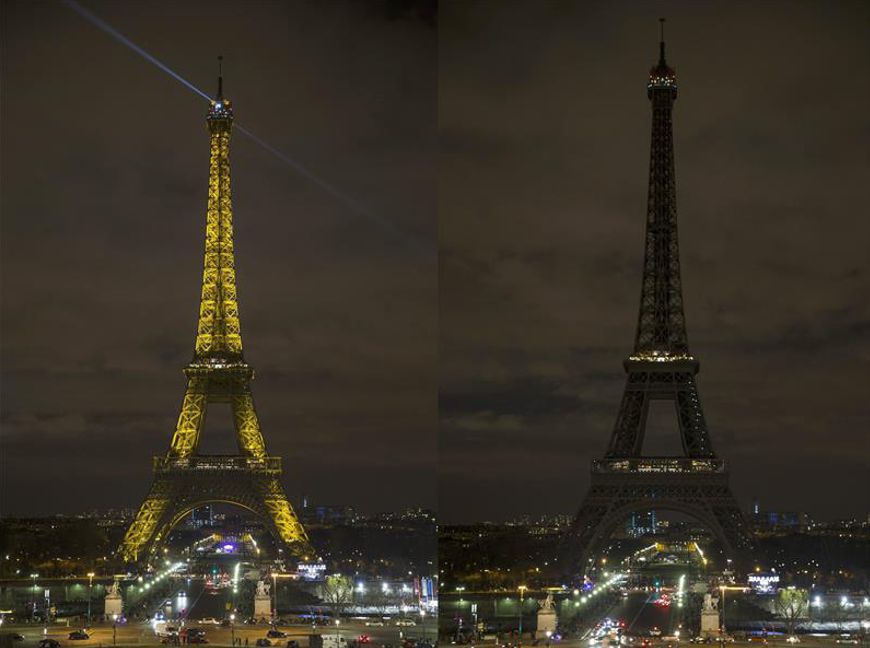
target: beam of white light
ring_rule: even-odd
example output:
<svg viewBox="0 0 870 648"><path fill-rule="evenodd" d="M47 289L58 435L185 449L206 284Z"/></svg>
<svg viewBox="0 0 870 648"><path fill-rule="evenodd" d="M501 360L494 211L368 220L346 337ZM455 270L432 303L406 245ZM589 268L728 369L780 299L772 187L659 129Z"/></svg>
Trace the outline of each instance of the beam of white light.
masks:
<svg viewBox="0 0 870 648"><path fill-rule="evenodd" d="M432 251L420 241L402 232L386 220L376 215L329 183L316 175L305 167L236 122L235 128L289 166L298 173L337 199L351 211L373 221L393 235L412 243L429 253ZM212 97L194 85L156 58L127 38L98 16L74 0L62 0L67 6L91 23L181 83L186 87L207 101L212 102Z"/></svg>

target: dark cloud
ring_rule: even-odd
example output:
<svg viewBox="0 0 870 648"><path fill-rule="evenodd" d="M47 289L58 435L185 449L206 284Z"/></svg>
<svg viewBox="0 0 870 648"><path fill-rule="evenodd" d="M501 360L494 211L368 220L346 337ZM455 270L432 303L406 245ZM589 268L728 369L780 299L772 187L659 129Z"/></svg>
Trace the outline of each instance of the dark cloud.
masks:
<svg viewBox="0 0 870 648"><path fill-rule="evenodd" d="M676 68L680 93L675 108L675 143L683 277L690 343L701 362L700 391L716 449L730 462L733 488L745 505L756 494L767 508L804 509L820 517L864 515L853 498L839 496L867 482L870 415L865 394L870 357L867 256L870 89L867 4L856 2L689 3L685 2L442 2L439 19L440 190L439 195L441 386L442 421L439 505L442 522L460 522L537 511L575 511L587 486L589 461L604 452L617 411L624 377L620 363L632 347L639 298L650 123L645 74L657 57L657 17L667 16L668 61Z"/></svg>
<svg viewBox="0 0 870 648"><path fill-rule="evenodd" d="M85 6L203 90L214 92L217 54L224 54L225 93L234 101L237 121L360 205L353 211L236 130L232 148L234 210L241 321L247 359L258 373L253 390L270 452L284 457L285 483L292 498L306 492L313 502L354 504L365 510L435 504L436 282L435 252L436 37L432 2L315 3L161 2L144 4L86 1ZM202 268L208 149L204 102L192 92L90 24L60 2L37 3L9 0L2 2L2 307L3 513L40 513L137 504L150 483L151 456L167 450L185 384L181 370L192 354ZM231 439L217 439L227 420L212 413L202 443L231 450ZM52 497L29 497L44 483L51 484Z"/></svg>

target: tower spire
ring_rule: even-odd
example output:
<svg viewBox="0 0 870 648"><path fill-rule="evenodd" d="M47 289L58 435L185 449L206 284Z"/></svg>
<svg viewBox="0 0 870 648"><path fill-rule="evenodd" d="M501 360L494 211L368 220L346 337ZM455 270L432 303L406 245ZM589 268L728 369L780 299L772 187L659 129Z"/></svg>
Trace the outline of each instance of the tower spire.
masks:
<svg viewBox="0 0 870 648"><path fill-rule="evenodd" d="M218 81L217 100L220 101L223 99L222 84L222 55L217 56L218 64Z"/></svg>
<svg viewBox="0 0 870 648"><path fill-rule="evenodd" d="M665 59L665 53L664 30L665 18L659 18L660 26L660 53L659 66L666 66Z"/></svg>

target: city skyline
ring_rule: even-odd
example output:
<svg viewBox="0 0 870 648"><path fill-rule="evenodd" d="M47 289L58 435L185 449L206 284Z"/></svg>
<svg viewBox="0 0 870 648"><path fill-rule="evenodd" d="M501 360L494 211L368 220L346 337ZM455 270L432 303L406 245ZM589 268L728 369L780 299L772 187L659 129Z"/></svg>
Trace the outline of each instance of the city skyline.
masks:
<svg viewBox="0 0 870 648"><path fill-rule="evenodd" d="M24 648L210 646L266 648L669 648L760 644L770 648L830 648L866 644L870 627L870 299L870 154L870 4L863 0L652 0L42 0L0 0L0 642Z"/></svg>

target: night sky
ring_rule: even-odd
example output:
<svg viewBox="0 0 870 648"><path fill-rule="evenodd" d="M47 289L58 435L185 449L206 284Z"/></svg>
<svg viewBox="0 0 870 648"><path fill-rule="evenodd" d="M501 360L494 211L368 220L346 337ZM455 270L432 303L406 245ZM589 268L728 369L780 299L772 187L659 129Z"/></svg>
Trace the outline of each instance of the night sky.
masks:
<svg viewBox="0 0 870 648"><path fill-rule="evenodd" d="M435 504L437 257L435 248L437 97L435 14L425 3L407 9L402 2L83 2L84 6L194 84L212 94L216 87L216 55L224 55L224 89L241 124L358 202L368 216L353 210L236 131L231 151L240 312L246 359L258 373L252 387L269 452L284 457L286 489L293 502L306 492L314 503L347 504L371 511ZM208 165L207 104L203 99L93 26L61 2L3 1L2 6L2 497L2 514L36 514L138 505L151 483L151 456L167 451L185 386L182 368L192 357L202 269ZM229 408L211 407L201 451L233 452Z"/></svg>
<svg viewBox="0 0 870 648"><path fill-rule="evenodd" d="M604 454L625 380L621 362L633 346L640 290L650 131L647 73L658 57L658 17L666 16L667 59L676 70L679 93L674 114L680 244L690 348L700 360L699 388L716 451L730 462L732 487L743 507L757 494L764 509L805 510L820 518L867 514L870 488L870 379L870 222L870 6L865 2L442 2L439 16L440 236L440 519L446 523L502 518L521 513L575 512L588 486L589 461ZM668 447L668 439L657 432L649 447Z"/></svg>
<svg viewBox="0 0 870 648"><path fill-rule="evenodd" d="M676 69L675 146L683 282L690 348L700 360L699 388L715 448L731 467L732 488L744 507L757 495L763 508L807 511L821 519L867 514L870 486L870 261L870 6L865 2L596 2L442 1L436 14L428 2L111 2L83 0L84 5L198 87L214 92L217 54L224 54L225 95L233 100L237 121L356 202L352 208L237 131L231 153L240 311L246 359L257 370L254 393L269 452L283 457L288 495L375 511L436 504L443 523L576 511L588 485L589 461L603 454L615 419L638 316L651 118L645 80L658 55L658 18L666 15L667 62ZM192 355L202 268L208 153L204 100L58 2L0 1L0 165L2 514L37 514L138 505L151 481L151 456L167 452L186 381L181 371ZM233 452L229 412L211 408L201 451ZM677 437L655 424L649 450L673 450Z"/></svg>

